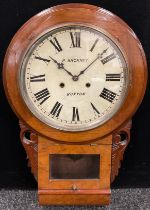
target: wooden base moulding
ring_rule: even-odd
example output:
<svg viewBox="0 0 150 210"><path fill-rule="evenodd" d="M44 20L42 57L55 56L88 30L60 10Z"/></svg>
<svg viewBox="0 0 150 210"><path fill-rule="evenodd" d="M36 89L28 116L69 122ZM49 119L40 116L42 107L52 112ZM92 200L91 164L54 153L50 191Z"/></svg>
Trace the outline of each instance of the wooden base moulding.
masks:
<svg viewBox="0 0 150 210"><path fill-rule="evenodd" d="M72 192L72 190L47 190L49 191L44 190L40 190L38 191L39 199L39 203L43 205L50 205L48 204L55 205L108 205L110 202L110 197L111 191L109 190L79 190L76 192Z"/></svg>

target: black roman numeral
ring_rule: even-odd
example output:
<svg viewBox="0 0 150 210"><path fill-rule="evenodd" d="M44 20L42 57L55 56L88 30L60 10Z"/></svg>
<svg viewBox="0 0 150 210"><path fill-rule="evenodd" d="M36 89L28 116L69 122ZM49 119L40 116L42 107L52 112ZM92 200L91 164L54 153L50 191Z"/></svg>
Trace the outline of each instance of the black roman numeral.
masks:
<svg viewBox="0 0 150 210"><path fill-rule="evenodd" d="M50 62L50 60L49 59L43 58L39 56L35 56L35 59L37 59L45 62L46 64Z"/></svg>
<svg viewBox="0 0 150 210"><path fill-rule="evenodd" d="M37 100L40 101L40 105L44 103L50 96L50 94L47 88L44 89L34 94Z"/></svg>
<svg viewBox="0 0 150 210"><path fill-rule="evenodd" d="M120 76L122 75L118 74L106 74L106 81L120 81Z"/></svg>
<svg viewBox="0 0 150 210"><path fill-rule="evenodd" d="M115 58L116 58L115 54L113 53L101 60L102 63L105 64Z"/></svg>
<svg viewBox="0 0 150 210"><path fill-rule="evenodd" d="M81 47L80 44L80 39L81 41L80 37L81 33L79 32L75 32L74 35L71 31L70 33L71 39L72 42L71 47L76 48L80 48Z"/></svg>
<svg viewBox="0 0 150 210"><path fill-rule="evenodd" d="M44 82L45 80L45 74L41 75L33 76L30 77L30 82Z"/></svg>
<svg viewBox="0 0 150 210"><path fill-rule="evenodd" d="M99 40L98 38L97 38L92 46L90 50L92 52L94 49L96 45Z"/></svg>
<svg viewBox="0 0 150 210"><path fill-rule="evenodd" d="M113 92L105 88L104 88L100 95L100 97L101 97L112 103L116 96L116 93Z"/></svg>
<svg viewBox="0 0 150 210"><path fill-rule="evenodd" d="M80 121L78 108L74 107L73 108L73 112L72 121Z"/></svg>
<svg viewBox="0 0 150 210"><path fill-rule="evenodd" d="M63 106L61 103L57 102L56 102L50 113L54 116L59 117L59 115Z"/></svg>
<svg viewBox="0 0 150 210"><path fill-rule="evenodd" d="M54 37L53 40L50 40L51 44L55 47L56 51L57 54L59 52L62 51L62 48L59 43L56 37Z"/></svg>
<svg viewBox="0 0 150 210"><path fill-rule="evenodd" d="M101 114L100 113L93 104L92 102L91 105L95 113L96 112L97 114Z"/></svg>

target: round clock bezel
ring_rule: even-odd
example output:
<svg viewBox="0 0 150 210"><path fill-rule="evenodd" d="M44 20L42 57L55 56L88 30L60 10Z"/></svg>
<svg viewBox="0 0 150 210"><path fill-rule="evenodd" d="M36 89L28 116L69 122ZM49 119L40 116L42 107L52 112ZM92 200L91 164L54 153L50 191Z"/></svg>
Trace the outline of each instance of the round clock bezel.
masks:
<svg viewBox="0 0 150 210"><path fill-rule="evenodd" d="M113 132L120 127L131 118L141 102L143 98L146 87L147 75L147 66L144 52L139 41L132 30L120 18L105 10L95 6L83 4L65 4L48 9L38 14L25 23L16 34L10 44L5 57L3 72L3 78L5 90L10 103L13 109L19 118L21 120L31 129L43 136L57 141L74 143L85 142L102 138ZM128 90L128 94L123 104L117 113L112 118L102 125L87 131L72 132L62 131L51 127L43 123L33 115L24 102L21 96L18 81L18 72L23 57L27 49L38 36L50 28L63 24L72 24L70 23L87 25L88 24L92 26L108 32L112 37L120 43L127 57L129 69L130 84ZM130 82L132 77L132 83Z"/></svg>
<svg viewBox="0 0 150 210"><path fill-rule="evenodd" d="M84 24L78 23L77 24L71 23L68 23L64 24L58 25L45 31L41 34L34 40L32 42L25 52L20 65L20 70L18 73L18 82L20 90L21 95L25 103L29 108L32 113L40 120L44 123L51 127L61 130L72 132L84 131L92 129L102 125L104 123L105 123L118 112L122 104L123 104L128 93L129 79L129 68L127 58L124 51L122 47L118 41L116 40L109 34L105 31L87 24L82 25ZM66 125L64 126L58 125L54 125L54 123L48 123L48 120L42 120L42 116L35 109L34 111L34 106L31 102L27 95L28 95L26 91L24 91L25 87L24 80L24 74L20 71L24 69L28 60L28 58L35 48L40 44L40 40L46 40L42 37L47 37L47 34L54 31L55 30L66 27L75 27L73 26L78 26L87 28L94 30L98 33L98 32L102 34L102 38L103 36L110 41L114 48L114 46L116 46L115 50L120 54L123 59L123 64L124 62L125 67L123 71L126 72L125 78L125 82L124 93L121 94L124 96L120 96L122 99L119 104L118 107L115 108L113 113L108 115L107 119L99 122L98 118L95 124L95 121L88 126L86 124L85 127L79 125L73 128ZM131 83L131 78L130 81ZM49 122L51 121L50 119Z"/></svg>

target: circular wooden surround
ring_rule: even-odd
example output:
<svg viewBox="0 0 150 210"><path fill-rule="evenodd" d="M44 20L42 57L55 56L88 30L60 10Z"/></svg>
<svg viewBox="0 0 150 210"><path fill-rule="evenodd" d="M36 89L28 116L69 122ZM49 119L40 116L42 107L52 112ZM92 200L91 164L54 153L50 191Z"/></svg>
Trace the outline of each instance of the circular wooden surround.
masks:
<svg viewBox="0 0 150 210"><path fill-rule="evenodd" d="M27 126L38 134L57 141L75 143L91 141L102 138L108 135L116 130L129 120L136 111L142 100L145 92L147 80L147 66L144 52L140 43L136 36L129 26L118 17L111 13L101 8L91 5L74 3L72 4L66 4L50 8L41 12L33 17L23 25L13 38L9 46L5 57L3 69L3 78L5 90L10 104L17 115ZM60 131L45 124L35 117L30 111L24 102L21 96L18 83L18 74L22 59L27 49L37 38L41 34L50 29L65 24L80 24L92 26L109 33L122 47L125 53L129 68L129 75L130 79L129 84L128 94L125 101L120 109L109 121L98 127L87 131L75 132Z"/></svg>

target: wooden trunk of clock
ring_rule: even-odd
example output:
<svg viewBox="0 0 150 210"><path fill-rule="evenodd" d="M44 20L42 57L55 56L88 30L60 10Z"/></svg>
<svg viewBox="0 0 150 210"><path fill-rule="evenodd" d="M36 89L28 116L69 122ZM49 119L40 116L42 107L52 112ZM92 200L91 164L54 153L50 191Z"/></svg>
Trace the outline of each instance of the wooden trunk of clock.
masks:
<svg viewBox="0 0 150 210"><path fill-rule="evenodd" d="M39 203L46 205L50 204L55 205L57 204L62 205L67 205L72 204L76 205L91 204L110 204L110 193L111 195L110 185L118 174L118 171L120 167L124 152L130 140L130 136L131 120L128 123L113 134L100 140L98 140L92 143L80 144L61 144L37 135L28 128L22 123L20 122L21 131L20 135L22 143L27 153L31 170L38 182Z"/></svg>
<svg viewBox="0 0 150 210"><path fill-rule="evenodd" d="M39 202L42 204L50 204L54 205L57 204L66 205L73 204L71 205L80 204L108 204L110 199L110 183L111 163L111 159L112 137L110 136L105 139L103 139L101 143L93 144L77 145L55 144L50 142L49 140L39 136L38 139L38 186Z"/></svg>

